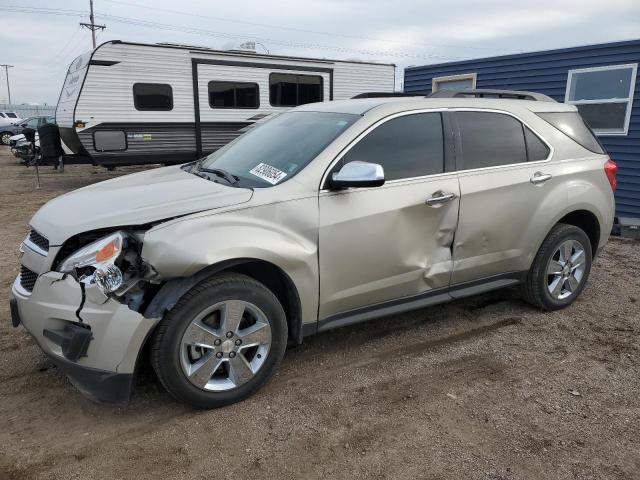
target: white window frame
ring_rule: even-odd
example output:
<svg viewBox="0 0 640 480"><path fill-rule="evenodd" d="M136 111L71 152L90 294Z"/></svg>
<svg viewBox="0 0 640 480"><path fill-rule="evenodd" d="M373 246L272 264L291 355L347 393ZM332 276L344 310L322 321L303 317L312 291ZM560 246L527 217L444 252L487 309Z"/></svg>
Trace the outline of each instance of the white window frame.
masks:
<svg viewBox="0 0 640 480"><path fill-rule="evenodd" d="M439 84L444 83L451 81L472 80L472 88L475 89L477 81L477 73L465 73L467 74L462 74L446 76L436 77L432 78L432 92L437 92L438 90Z"/></svg>
<svg viewBox="0 0 640 480"><path fill-rule="evenodd" d="M573 105L592 104L617 103L627 103L627 108L625 118L624 127L622 131L612 132L593 129L594 133L599 136L626 136L628 132L631 114L633 107L633 101L636 82L636 78L638 64L629 64L613 65L569 70L568 75L565 96L565 103ZM607 99L585 100L569 100L569 96L572 79L574 74L611 70L619 70L622 69L631 69L632 71L629 93L627 99Z"/></svg>

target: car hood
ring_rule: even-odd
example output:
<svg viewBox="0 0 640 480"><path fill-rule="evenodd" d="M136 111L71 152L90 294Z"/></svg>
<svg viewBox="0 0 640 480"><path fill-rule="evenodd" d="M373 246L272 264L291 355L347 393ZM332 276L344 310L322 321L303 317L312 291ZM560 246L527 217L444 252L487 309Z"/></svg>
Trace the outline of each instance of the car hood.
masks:
<svg viewBox="0 0 640 480"><path fill-rule="evenodd" d="M103 228L145 224L192 213L240 204L250 200L253 193L250 189L235 188L212 182L184 171L178 165L140 172L101 182L67 193L48 202L35 214L30 223L32 227L47 238L51 245L60 245L68 238L79 233Z"/></svg>

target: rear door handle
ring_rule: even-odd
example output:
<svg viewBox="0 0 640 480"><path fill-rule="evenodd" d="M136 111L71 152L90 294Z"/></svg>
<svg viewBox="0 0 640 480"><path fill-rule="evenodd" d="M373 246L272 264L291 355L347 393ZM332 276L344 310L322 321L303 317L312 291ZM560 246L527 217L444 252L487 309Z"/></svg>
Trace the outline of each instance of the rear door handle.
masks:
<svg viewBox="0 0 640 480"><path fill-rule="evenodd" d="M533 184L540 184L552 179L552 175L550 174L545 174L539 171L534 173L532 177L530 178L530 182Z"/></svg>
<svg viewBox="0 0 640 480"><path fill-rule="evenodd" d="M441 191L438 191L433 193L431 197L427 198L425 202L428 206L436 206L447 203L456 198L456 194L452 193L445 193Z"/></svg>

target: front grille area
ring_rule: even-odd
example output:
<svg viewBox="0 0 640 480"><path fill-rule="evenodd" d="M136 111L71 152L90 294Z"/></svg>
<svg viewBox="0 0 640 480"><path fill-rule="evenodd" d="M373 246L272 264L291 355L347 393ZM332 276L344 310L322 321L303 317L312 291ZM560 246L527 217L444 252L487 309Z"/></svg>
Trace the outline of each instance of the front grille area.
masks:
<svg viewBox="0 0 640 480"><path fill-rule="evenodd" d="M28 291L32 292L38 276L38 274L32 271L25 266L21 266L20 275L20 283L23 288Z"/></svg>
<svg viewBox="0 0 640 480"><path fill-rule="evenodd" d="M49 241L43 236L36 231L32 229L29 234L29 240L40 248L45 251L49 251Z"/></svg>

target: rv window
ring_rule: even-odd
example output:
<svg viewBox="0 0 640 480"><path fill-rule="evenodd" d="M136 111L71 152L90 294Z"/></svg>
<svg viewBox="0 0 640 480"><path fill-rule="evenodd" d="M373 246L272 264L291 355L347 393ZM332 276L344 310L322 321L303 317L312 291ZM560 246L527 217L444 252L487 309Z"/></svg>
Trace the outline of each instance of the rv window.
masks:
<svg viewBox="0 0 640 480"><path fill-rule="evenodd" d="M234 82L210 81L208 85L209 101L211 108L235 108L239 109L248 108L259 108L259 89L257 84L245 82Z"/></svg>
<svg viewBox="0 0 640 480"><path fill-rule="evenodd" d="M270 90L270 104L273 106L284 106L291 107L314 102L319 102L323 100L323 80L321 76L286 74L272 73L269 78Z"/></svg>
<svg viewBox="0 0 640 480"><path fill-rule="evenodd" d="M170 85L166 84L137 83L133 85L134 104L136 109L141 111L150 110L159 110L168 111L173 109L173 102L172 89Z"/></svg>

